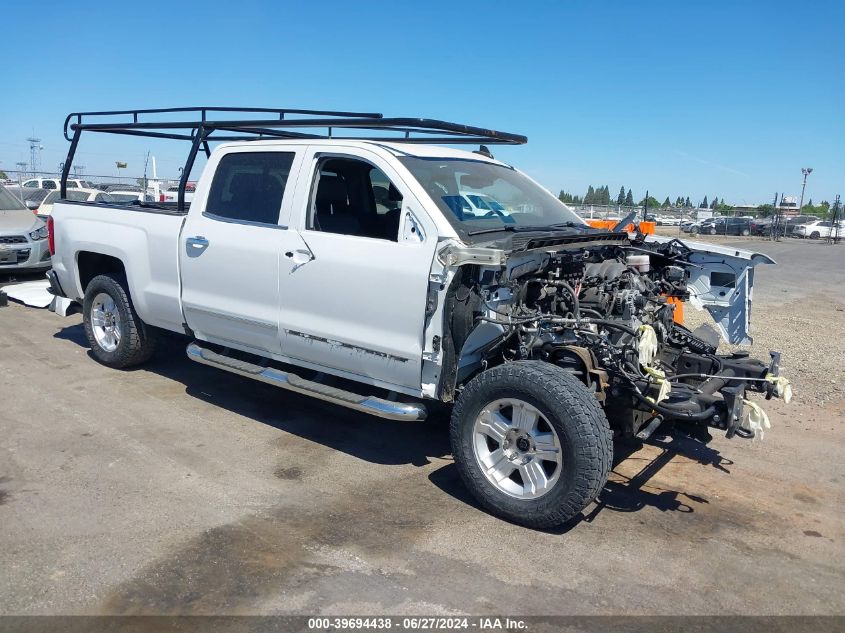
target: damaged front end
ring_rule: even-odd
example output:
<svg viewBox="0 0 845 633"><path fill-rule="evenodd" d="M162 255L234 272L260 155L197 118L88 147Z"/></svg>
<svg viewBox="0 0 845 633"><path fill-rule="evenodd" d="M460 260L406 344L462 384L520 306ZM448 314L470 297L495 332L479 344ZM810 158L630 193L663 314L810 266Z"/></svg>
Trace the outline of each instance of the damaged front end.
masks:
<svg viewBox="0 0 845 633"><path fill-rule="evenodd" d="M705 440L708 427L724 430L726 436L759 437L770 424L764 410L747 396L753 392L790 401L792 387L780 374L778 352L765 362L741 352L722 354L717 352L720 336L731 343L747 345L754 265L773 261L762 255L699 243L599 232L565 235L550 232L541 236L511 236L494 243L467 248L451 243L439 251L444 272L441 281L450 280L445 295L443 351L446 356L437 396L446 401L475 374L489 366L519 360L540 360L561 366L579 378L603 405L615 433L647 439L663 422L685 427ZM682 308L685 303L708 310L718 327L703 326L692 331L683 325Z"/></svg>

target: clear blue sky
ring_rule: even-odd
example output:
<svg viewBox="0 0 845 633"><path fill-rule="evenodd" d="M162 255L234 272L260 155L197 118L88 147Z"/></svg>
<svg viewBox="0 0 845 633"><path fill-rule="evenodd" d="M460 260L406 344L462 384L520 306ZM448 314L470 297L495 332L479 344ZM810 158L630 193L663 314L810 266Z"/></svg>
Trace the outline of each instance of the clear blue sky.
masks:
<svg viewBox="0 0 845 633"><path fill-rule="evenodd" d="M647 188L657 197L688 195L695 201L717 195L736 203L768 202L776 191L800 194L801 167L813 166L806 195L817 202L845 192L845 2L818 0L809 3L770 1L576 2L266 2L240 1L97 3L77 2L3 2L0 47L3 88L0 94L0 168L11 168L30 154L25 138L34 132L43 140L42 165L53 170L67 152L60 127L68 111L188 105L253 105L380 111L388 115L440 118L527 134L529 145L496 149L497 156L517 165L551 189L583 194L589 184L632 187L638 200ZM127 160L131 176L140 174L147 142L108 137L84 140L79 155L88 172L114 174L114 160ZM173 177L186 149L176 141L150 147L157 157L161 175Z"/></svg>

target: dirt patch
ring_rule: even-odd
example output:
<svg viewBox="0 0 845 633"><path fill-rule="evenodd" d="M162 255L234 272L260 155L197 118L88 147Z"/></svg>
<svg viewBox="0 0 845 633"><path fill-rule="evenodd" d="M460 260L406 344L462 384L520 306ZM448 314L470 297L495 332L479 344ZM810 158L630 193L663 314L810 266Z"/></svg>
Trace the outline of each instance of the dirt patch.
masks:
<svg viewBox="0 0 845 633"><path fill-rule="evenodd" d="M367 560L377 560L404 551L424 534L433 520L433 514L409 507L407 499L436 495L424 477L410 477L386 491L381 484L372 484L342 498L320 497L322 502L303 507L279 507L266 514L249 516L237 522L213 528L191 539L169 555L151 564L134 578L117 587L97 611L103 614L251 614L255 603L268 596L280 586L300 586L316 578L336 574L341 568L320 554L321 550L350 552Z"/></svg>
<svg viewBox="0 0 845 633"><path fill-rule="evenodd" d="M302 469L298 467L285 467L279 466L274 472L274 476L283 480L298 480L302 479L303 473Z"/></svg>

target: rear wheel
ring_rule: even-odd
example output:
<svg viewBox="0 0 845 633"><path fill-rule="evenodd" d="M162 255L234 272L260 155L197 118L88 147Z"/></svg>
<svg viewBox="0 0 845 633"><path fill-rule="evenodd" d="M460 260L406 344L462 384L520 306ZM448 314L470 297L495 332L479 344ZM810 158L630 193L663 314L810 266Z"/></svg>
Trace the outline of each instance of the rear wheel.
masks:
<svg viewBox="0 0 845 633"><path fill-rule="evenodd" d="M711 235L716 235L717 233L717 231L715 227L708 230Z"/></svg>
<svg viewBox="0 0 845 633"><path fill-rule="evenodd" d="M149 359L155 351L156 339L155 332L138 317L131 300L125 279L122 275L112 274L95 276L87 286L83 303L83 322L86 335L94 357L103 364L115 368L124 368L139 364Z"/></svg>
<svg viewBox="0 0 845 633"><path fill-rule="evenodd" d="M571 374L560 367L543 362L528 361L511 363L486 371L476 377L464 389L453 411L450 431L453 454L462 479L477 500L489 511L508 520L534 528L546 528L561 524L573 518L598 495L607 480L612 460L611 434L607 420L593 393Z"/></svg>
<svg viewBox="0 0 845 633"><path fill-rule="evenodd" d="M814 231L810 234L810 238L813 239L818 239L820 238L820 234L818 231Z"/></svg>

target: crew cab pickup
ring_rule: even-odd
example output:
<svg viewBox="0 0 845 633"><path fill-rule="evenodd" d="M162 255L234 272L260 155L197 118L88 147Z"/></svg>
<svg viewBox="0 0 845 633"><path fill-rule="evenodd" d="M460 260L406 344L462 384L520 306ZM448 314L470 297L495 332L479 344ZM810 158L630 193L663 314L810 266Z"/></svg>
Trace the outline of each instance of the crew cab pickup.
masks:
<svg viewBox="0 0 845 633"><path fill-rule="evenodd" d="M286 112L277 120L211 122L206 113L191 125L192 152L183 174L183 189L197 150L233 130L265 137L224 141L211 151L189 207L139 203L132 206L60 200L49 219L52 291L81 304L85 331L96 360L119 369L149 360L161 329L184 334L191 360L391 420L424 420L427 400L453 403L450 434L454 456L465 484L484 506L497 515L533 527L549 527L571 519L600 493L611 469L613 436L647 437L660 426L684 428L706 442L709 427L750 439L769 425L764 412L747 392L790 398L791 388L779 372L778 353L765 363L742 354L717 354L718 337L747 344L754 265L771 262L766 256L729 248L590 228L553 195L513 167L492 157L486 145L473 152L415 142L421 133L435 133L438 143L520 143L524 137L445 122L330 113L307 122L332 128L326 135L288 133L301 123ZM674 307L686 300L712 312L718 329L688 330ZM131 124L86 124L78 114L66 171L82 131L145 131L136 114ZM465 191L485 196L488 210L466 212ZM358 131L357 138L328 138L340 128ZM362 128L382 131L386 138L369 138ZM174 126L158 128L159 137Z"/></svg>

